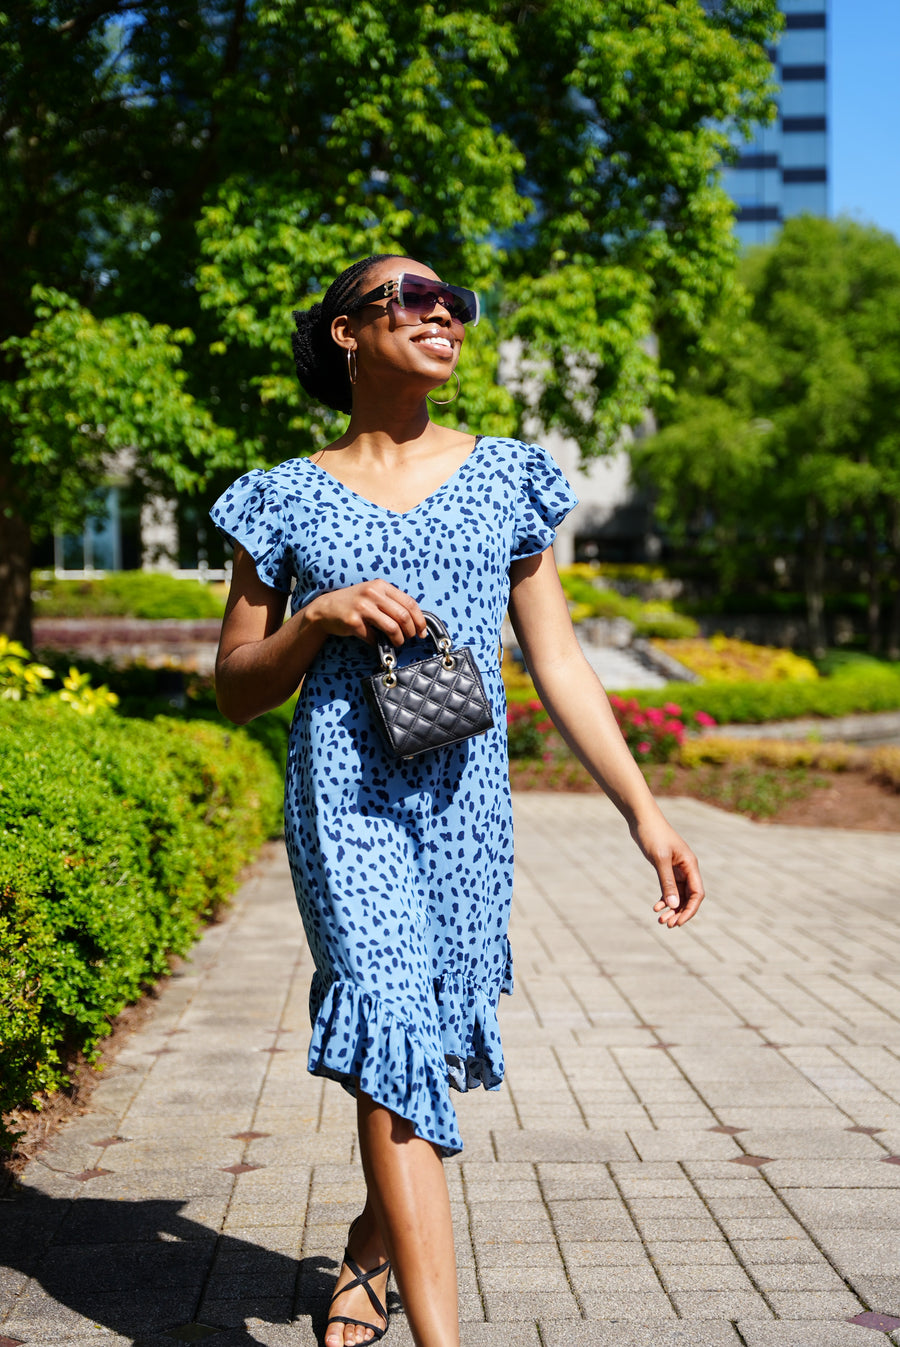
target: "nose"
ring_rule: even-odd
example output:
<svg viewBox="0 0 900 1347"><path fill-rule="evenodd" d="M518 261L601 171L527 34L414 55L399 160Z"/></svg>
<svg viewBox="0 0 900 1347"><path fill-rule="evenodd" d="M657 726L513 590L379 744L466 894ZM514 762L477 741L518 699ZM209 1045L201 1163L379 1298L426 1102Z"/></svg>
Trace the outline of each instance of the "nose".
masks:
<svg viewBox="0 0 900 1347"><path fill-rule="evenodd" d="M450 311L441 297L437 296L431 309L427 317L423 316L423 321L432 322L438 322L446 326L452 325L452 316Z"/></svg>

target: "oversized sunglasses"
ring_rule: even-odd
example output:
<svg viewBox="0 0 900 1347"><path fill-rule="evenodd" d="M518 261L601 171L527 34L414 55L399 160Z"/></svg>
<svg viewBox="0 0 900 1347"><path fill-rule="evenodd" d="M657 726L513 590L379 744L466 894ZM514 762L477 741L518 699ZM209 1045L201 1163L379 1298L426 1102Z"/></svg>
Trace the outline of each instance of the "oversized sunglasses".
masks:
<svg viewBox="0 0 900 1347"><path fill-rule="evenodd" d="M453 319L463 324L470 323L477 327L480 315L479 299L474 291L402 271L399 276L383 283L357 300L353 306L354 311L382 298L395 301L400 312L411 316L413 321L419 321L439 304L447 310Z"/></svg>

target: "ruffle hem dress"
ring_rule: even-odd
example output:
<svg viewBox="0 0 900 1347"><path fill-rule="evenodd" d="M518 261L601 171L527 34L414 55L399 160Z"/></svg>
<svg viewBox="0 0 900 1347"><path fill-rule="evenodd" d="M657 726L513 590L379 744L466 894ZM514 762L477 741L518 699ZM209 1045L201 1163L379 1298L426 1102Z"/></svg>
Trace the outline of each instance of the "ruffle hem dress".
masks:
<svg viewBox="0 0 900 1347"><path fill-rule="evenodd" d="M461 467L433 493L408 512L391 511L360 496L305 457L243 475L217 501L210 514L221 533L247 550L263 583L290 596L293 613L321 594L380 577L392 583L442 618L456 645L472 647L492 706L495 726L484 735L404 761L388 753L370 715L361 684L378 667L374 647L356 638L328 637L303 682L291 728L285 790L286 841L297 900L315 966L310 995L312 1033L308 1069L367 1095L412 1122L416 1133L450 1155L463 1147L448 1087L498 1089L505 1071L497 1019L499 994L512 991L512 960L507 934L513 875L512 813L508 779L505 700L498 655L501 627L509 597L509 563L545 550L553 541L556 525L578 501L555 463L543 448L506 438L482 435ZM400 664L432 652L431 645L414 639L397 652Z"/></svg>

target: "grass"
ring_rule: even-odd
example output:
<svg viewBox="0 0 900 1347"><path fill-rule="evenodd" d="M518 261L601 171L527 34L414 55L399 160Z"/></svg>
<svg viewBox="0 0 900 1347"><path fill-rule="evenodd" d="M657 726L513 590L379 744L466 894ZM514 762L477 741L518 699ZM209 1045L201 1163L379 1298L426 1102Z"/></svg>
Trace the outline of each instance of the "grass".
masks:
<svg viewBox="0 0 900 1347"><path fill-rule="evenodd" d="M751 764L742 764L728 767L713 766L692 769L690 793L694 797L719 807L758 819L776 817L788 804L807 797L816 789L827 785L827 780L819 775L814 776L804 767L774 770ZM662 794L672 789L676 776L675 768L668 764L660 769L664 775L660 777L651 767L643 770L652 790Z"/></svg>

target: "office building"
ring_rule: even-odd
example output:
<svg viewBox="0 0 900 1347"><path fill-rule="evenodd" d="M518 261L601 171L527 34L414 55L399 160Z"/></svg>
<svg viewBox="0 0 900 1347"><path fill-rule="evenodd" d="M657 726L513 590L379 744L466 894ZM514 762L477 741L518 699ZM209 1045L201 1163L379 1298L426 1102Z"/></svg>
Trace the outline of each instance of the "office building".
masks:
<svg viewBox="0 0 900 1347"><path fill-rule="evenodd" d="M767 243L785 219L801 214L827 215L829 211L828 60L828 0L778 0L786 24L778 44L771 52L779 89L777 119L771 124L759 127L752 141L738 141L739 156L737 162L723 171L723 185L738 206L736 232L743 245Z"/></svg>

